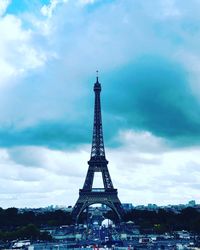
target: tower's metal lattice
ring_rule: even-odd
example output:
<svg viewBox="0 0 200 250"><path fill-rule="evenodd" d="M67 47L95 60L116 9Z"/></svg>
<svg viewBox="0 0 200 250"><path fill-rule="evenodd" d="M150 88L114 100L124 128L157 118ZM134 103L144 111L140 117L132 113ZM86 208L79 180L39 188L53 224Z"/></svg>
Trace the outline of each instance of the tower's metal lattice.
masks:
<svg viewBox="0 0 200 250"><path fill-rule="evenodd" d="M89 166L83 188L79 190L79 197L72 211L72 216L75 222L78 222L80 214L89 206L96 203L101 203L106 205L110 207L116 214L120 222L123 216L123 209L120 201L117 194L117 189L114 189L108 169L107 165L108 163L105 156L105 152L104 145L102 124L101 107L100 95L101 89L101 84L100 84L97 76L96 84L95 82L94 87L95 96L94 115L94 121L92 143L91 156L88 162ZM93 184L94 176L95 172L101 172L103 181L104 188L92 188Z"/></svg>

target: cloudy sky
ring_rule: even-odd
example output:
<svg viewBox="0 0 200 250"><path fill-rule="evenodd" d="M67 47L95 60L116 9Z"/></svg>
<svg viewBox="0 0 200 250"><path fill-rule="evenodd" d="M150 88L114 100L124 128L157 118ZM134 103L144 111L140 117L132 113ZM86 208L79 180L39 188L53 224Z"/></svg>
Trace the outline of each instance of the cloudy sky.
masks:
<svg viewBox="0 0 200 250"><path fill-rule="evenodd" d="M35 207L51 205L73 205L78 197L78 189L82 187L87 170L91 144L93 115L93 84L95 80L95 71L99 69L102 88L102 102L104 137L109 168L114 186L118 188L119 196L122 202L131 202L135 205L153 203L161 205L185 203L193 199L200 203L199 191L200 187L200 20L200 0L31 0L0 0L0 207ZM97 175L94 183L96 187L101 185L101 176Z"/></svg>

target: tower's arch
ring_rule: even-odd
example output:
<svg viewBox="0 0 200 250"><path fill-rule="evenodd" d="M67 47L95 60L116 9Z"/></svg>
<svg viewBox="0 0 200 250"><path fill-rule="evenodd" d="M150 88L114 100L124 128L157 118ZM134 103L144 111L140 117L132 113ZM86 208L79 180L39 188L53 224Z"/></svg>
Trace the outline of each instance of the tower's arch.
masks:
<svg viewBox="0 0 200 250"><path fill-rule="evenodd" d="M76 221L74 222L78 223L80 219L81 214L87 209L91 206L97 204L106 205L108 207L114 212L116 219L115 221L118 222L122 221L122 218L120 214L119 214L117 209L116 208L111 202L107 201L101 202L101 203L93 201L88 201L90 202L85 202L81 209L76 218Z"/></svg>

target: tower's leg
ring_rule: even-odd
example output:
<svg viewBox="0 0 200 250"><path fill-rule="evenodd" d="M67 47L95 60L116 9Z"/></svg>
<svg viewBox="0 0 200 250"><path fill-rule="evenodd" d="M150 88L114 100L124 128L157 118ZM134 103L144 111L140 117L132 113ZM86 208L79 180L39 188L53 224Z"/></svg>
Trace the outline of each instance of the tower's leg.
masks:
<svg viewBox="0 0 200 250"><path fill-rule="evenodd" d="M82 211L83 213L84 202L80 202L79 199L78 200L75 205L74 207L71 216L72 214L72 219L74 223L78 223L80 214L81 214Z"/></svg>

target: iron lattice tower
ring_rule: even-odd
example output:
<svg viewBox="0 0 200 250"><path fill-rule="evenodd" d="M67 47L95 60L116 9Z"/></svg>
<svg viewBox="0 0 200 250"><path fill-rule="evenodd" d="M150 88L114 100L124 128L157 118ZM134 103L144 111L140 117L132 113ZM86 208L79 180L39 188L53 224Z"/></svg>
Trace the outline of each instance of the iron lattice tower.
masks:
<svg viewBox="0 0 200 250"><path fill-rule="evenodd" d="M98 74L94 86L95 99L94 112L94 117L93 134L92 141L91 156L88 162L89 167L87 173L83 188L79 190L79 197L72 211L72 217L75 222L78 222L80 214L87 208L91 205L99 203L104 204L111 208L116 214L118 218L118 222L122 220L124 212L120 201L118 197L117 189L114 188L111 179L108 169L107 164L108 166L108 162L106 159L104 145L102 124L101 107L100 92L101 94L101 84L99 83ZM101 172L103 181L104 188L92 188L93 184L94 176L95 172Z"/></svg>

